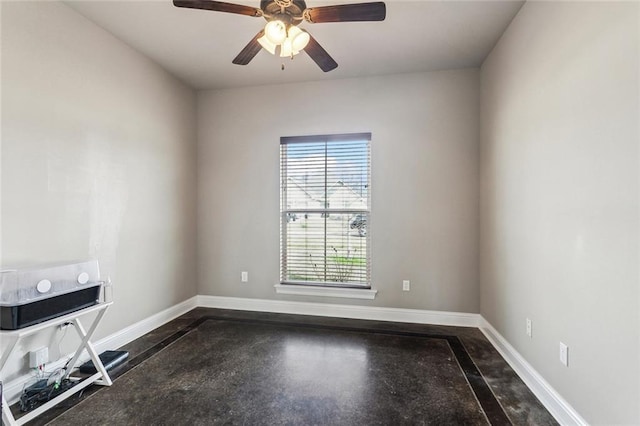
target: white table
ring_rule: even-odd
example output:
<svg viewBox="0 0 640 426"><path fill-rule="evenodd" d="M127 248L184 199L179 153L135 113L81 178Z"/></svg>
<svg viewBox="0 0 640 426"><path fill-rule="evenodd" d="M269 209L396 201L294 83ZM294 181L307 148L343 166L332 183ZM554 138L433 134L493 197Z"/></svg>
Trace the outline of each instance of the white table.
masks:
<svg viewBox="0 0 640 426"><path fill-rule="evenodd" d="M0 330L0 337L2 341L8 344L0 359L0 378L4 377L3 372L8 360L22 338L39 332L45 329L67 323L73 324L82 341L68 364L64 378L66 379L75 367L84 349L86 349L97 370L95 374L85 379L77 379L79 383L47 402L16 420L13 415L3 393L2 400L2 417L5 425L11 426L24 424L53 407L65 399L94 383L106 386L111 386L112 382L92 343L91 338L102 319L107 309L113 302L99 304L31 326L16 330ZM87 333L81 323L79 317L93 312L97 314Z"/></svg>

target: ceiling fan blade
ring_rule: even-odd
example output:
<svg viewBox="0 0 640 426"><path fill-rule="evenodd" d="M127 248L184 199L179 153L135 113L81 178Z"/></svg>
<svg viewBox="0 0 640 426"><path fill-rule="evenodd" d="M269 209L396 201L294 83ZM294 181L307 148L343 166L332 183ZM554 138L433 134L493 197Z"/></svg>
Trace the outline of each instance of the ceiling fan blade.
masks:
<svg viewBox="0 0 640 426"><path fill-rule="evenodd" d="M257 54L262 48L260 44L257 40L264 35L264 30L261 30L242 50L232 61L234 64L241 65L247 65Z"/></svg>
<svg viewBox="0 0 640 426"><path fill-rule="evenodd" d="M311 23L342 22L367 21L383 21L386 16L386 7L384 2L372 2L370 3L351 4L317 7L313 8L309 8L304 11L304 16L307 21Z"/></svg>
<svg viewBox="0 0 640 426"><path fill-rule="evenodd" d="M309 42L304 50L322 70L322 71L327 72L337 68L338 65L335 61L317 41L311 36Z"/></svg>
<svg viewBox="0 0 640 426"><path fill-rule="evenodd" d="M262 16L262 10L254 7L247 6L211 0L173 0L174 6L178 7L200 9L244 15L257 17Z"/></svg>

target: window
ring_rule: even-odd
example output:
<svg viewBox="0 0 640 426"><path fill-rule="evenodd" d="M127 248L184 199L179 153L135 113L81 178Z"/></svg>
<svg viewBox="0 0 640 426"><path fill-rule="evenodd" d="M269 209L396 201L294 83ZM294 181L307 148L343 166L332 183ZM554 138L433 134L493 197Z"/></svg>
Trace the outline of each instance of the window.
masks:
<svg viewBox="0 0 640 426"><path fill-rule="evenodd" d="M281 137L281 284L370 288L370 139L371 133L294 137Z"/></svg>

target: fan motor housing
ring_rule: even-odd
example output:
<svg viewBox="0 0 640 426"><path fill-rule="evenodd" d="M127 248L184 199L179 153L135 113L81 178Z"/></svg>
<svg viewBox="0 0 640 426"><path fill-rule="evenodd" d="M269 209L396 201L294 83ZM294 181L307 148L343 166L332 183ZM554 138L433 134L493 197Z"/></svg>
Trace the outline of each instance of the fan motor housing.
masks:
<svg viewBox="0 0 640 426"><path fill-rule="evenodd" d="M304 0L261 0L260 7L263 11L266 20L271 20L270 17L274 16L281 15L281 4L285 9L285 14L289 15L294 21L298 21L302 20L303 11L307 8Z"/></svg>

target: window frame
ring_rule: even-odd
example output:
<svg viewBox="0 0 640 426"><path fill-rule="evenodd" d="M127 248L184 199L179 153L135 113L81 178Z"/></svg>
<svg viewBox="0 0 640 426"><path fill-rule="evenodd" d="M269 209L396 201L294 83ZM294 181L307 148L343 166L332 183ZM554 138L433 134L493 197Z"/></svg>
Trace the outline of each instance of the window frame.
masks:
<svg viewBox="0 0 640 426"><path fill-rule="evenodd" d="M300 136L286 136L280 138L280 250L280 284L275 288L309 288L345 290L366 290L371 291L371 202L371 145L372 135L369 131L359 133L352 133ZM287 252L287 219L290 214L326 214L328 218L332 214L365 214L367 218L367 234L361 238L366 238L365 271L366 278L365 283L300 280L289 280L285 279ZM333 142L351 142L366 141L367 178L366 183L367 192L366 203L366 209L333 209L327 206L326 195L328 192L327 170L325 166L325 208L315 208L306 209L294 208L287 208L287 199L283 187L287 186L288 179L285 168L285 158L282 151L282 146L299 143L315 143L328 145ZM325 227L324 241L325 247L324 261L326 265L327 256L326 252L327 236ZM328 148L325 148L325 160L327 157ZM290 294L297 294L295 290Z"/></svg>

